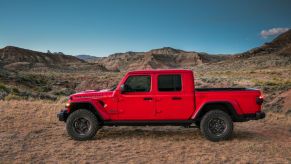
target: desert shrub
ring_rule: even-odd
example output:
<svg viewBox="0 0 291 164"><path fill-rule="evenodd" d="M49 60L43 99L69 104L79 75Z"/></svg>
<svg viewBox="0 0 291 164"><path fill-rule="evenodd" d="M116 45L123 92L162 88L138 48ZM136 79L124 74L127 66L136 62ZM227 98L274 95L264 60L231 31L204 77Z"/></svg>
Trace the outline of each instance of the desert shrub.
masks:
<svg viewBox="0 0 291 164"><path fill-rule="evenodd" d="M5 84L0 83L0 91L2 91L9 92L9 88L4 85Z"/></svg>
<svg viewBox="0 0 291 164"><path fill-rule="evenodd" d="M13 93L11 94L16 94L16 95L20 93L20 91L16 88L12 88L11 92Z"/></svg>
<svg viewBox="0 0 291 164"><path fill-rule="evenodd" d="M20 100L24 98L21 97L13 94L9 94L3 99L7 101L12 100Z"/></svg>
<svg viewBox="0 0 291 164"><path fill-rule="evenodd" d="M44 100L49 100L56 101L57 100L57 96L54 96L54 95L39 93L41 94L36 95L36 97L34 98L36 98Z"/></svg>
<svg viewBox="0 0 291 164"><path fill-rule="evenodd" d="M290 87L291 85L291 80L285 80L274 78L271 80L266 81L260 80L253 80L253 82L254 82L256 86L279 86Z"/></svg>
<svg viewBox="0 0 291 164"><path fill-rule="evenodd" d="M0 90L0 100L2 100L9 94L7 92Z"/></svg>
<svg viewBox="0 0 291 164"><path fill-rule="evenodd" d="M263 85L274 86L278 85L280 84L274 81L268 81L266 82L262 82Z"/></svg>
<svg viewBox="0 0 291 164"><path fill-rule="evenodd" d="M23 75L19 75L16 80L16 82L22 83L27 85L30 86L42 86L46 85L48 79L45 79L45 77L33 75L25 75L21 74Z"/></svg>
<svg viewBox="0 0 291 164"><path fill-rule="evenodd" d="M49 86L41 86L37 88L37 91L42 92L48 92L52 90L53 89Z"/></svg>
<svg viewBox="0 0 291 164"><path fill-rule="evenodd" d="M9 94L10 90L9 88L4 85L5 84L0 83L0 100L2 100Z"/></svg>
<svg viewBox="0 0 291 164"><path fill-rule="evenodd" d="M75 93L75 90L68 88L64 88L62 89L61 89L52 93L55 95L62 96L67 96L72 94Z"/></svg>

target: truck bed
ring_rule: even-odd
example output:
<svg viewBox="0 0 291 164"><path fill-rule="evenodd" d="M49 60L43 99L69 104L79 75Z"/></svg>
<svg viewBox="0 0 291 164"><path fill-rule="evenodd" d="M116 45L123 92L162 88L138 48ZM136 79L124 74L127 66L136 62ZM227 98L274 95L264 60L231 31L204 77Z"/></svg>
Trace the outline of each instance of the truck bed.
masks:
<svg viewBox="0 0 291 164"><path fill-rule="evenodd" d="M236 112L239 114L246 114L255 113L256 111L260 111L261 106L256 103L256 99L260 96L261 96L260 90L249 88L196 88L195 91L196 109L200 109L205 103L214 102L230 102L235 109L236 107Z"/></svg>

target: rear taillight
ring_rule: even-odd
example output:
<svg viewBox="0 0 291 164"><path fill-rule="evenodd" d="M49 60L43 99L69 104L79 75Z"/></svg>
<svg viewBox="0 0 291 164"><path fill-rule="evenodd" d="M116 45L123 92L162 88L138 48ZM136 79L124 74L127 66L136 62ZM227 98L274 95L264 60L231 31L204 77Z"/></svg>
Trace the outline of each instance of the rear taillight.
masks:
<svg viewBox="0 0 291 164"><path fill-rule="evenodd" d="M262 104L264 100L263 96L260 96L256 98L256 102L258 105L262 105Z"/></svg>

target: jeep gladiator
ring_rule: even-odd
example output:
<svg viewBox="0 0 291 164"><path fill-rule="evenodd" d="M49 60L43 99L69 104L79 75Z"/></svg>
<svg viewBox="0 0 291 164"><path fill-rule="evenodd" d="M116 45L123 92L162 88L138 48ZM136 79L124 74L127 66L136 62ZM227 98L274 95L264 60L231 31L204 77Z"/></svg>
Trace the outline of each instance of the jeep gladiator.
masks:
<svg viewBox="0 0 291 164"><path fill-rule="evenodd" d="M97 91L93 90L85 91L71 95L63 110L57 115L60 121L66 122L66 128L69 136L76 140L88 140L95 136L97 131L103 126L123 126L168 125L190 127L199 127L204 137L212 141L218 141L227 139L231 137L233 130L233 122L241 122L251 120L257 120L265 117L265 113L261 111L261 106L263 102L263 97L260 90L245 88L195 88L194 77L192 70L142 70L136 71L128 72L114 89L102 90Z"/></svg>

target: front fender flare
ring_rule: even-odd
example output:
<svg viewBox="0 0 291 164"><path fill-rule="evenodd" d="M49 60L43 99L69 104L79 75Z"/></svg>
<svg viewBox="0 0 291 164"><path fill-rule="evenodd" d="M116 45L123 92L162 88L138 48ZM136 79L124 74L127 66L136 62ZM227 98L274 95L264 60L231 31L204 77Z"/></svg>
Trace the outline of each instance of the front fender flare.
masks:
<svg viewBox="0 0 291 164"><path fill-rule="evenodd" d="M100 102L98 101L94 102L90 101L74 101L76 102L71 102L70 108L76 105L80 105L80 104L84 105L88 105L92 107L93 108L93 112L100 118L98 119L104 120L108 120L110 118L108 114L104 109L104 108Z"/></svg>

